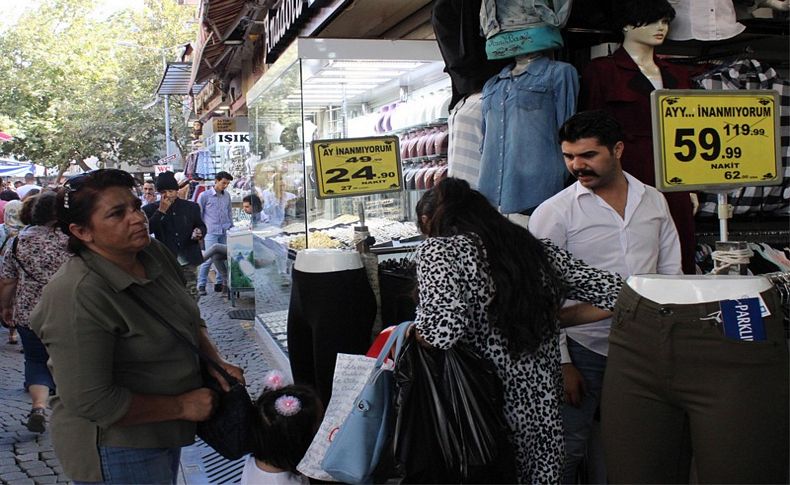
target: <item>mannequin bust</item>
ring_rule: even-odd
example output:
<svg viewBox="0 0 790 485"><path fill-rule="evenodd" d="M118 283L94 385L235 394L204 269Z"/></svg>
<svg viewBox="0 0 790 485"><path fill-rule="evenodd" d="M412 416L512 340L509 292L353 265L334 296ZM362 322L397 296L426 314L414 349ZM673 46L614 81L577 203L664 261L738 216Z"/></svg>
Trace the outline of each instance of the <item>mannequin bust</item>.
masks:
<svg viewBox="0 0 790 485"><path fill-rule="evenodd" d="M663 18L641 26L627 25L622 28L624 39L622 46L624 50L628 53L637 65L642 73L649 79L656 89L661 89L663 86L661 72L654 59L654 47L663 43L668 33L670 20L667 18Z"/></svg>
<svg viewBox="0 0 790 485"><path fill-rule="evenodd" d="M531 54L520 55L515 57L515 64L511 71L511 75L517 76L525 72L529 64L544 54L541 52L529 53Z"/></svg>
<svg viewBox="0 0 790 485"><path fill-rule="evenodd" d="M690 73L685 67L672 64L655 56L655 48L663 44L669 31L669 24L675 16L675 11L667 0L618 0L615 9L613 27L624 36L623 45L610 55L592 59L584 71L581 85L580 110L602 109L613 115L621 125L626 136L625 149L621 160L623 169L642 182L652 186L656 186L653 147L653 132L651 119L649 115L651 109L650 96L655 89L691 89ZM695 274L694 252L696 246L692 200L687 192L664 193L680 239L684 274Z"/></svg>
<svg viewBox="0 0 790 485"><path fill-rule="evenodd" d="M283 131L285 127L277 121L272 121L265 124L264 128L264 132L266 136L267 142L270 144L276 144L280 143L280 138Z"/></svg>
<svg viewBox="0 0 790 485"><path fill-rule="evenodd" d="M294 264L294 269L302 272L313 273L326 273L357 269L364 267L357 251L349 251L337 249L305 249L298 252Z"/></svg>
<svg viewBox="0 0 790 485"><path fill-rule="evenodd" d="M692 304L742 298L746 296L753 297L771 288L771 284L766 278L758 276L708 275L636 275L628 278L626 282L632 289L644 297L657 303L664 304Z"/></svg>

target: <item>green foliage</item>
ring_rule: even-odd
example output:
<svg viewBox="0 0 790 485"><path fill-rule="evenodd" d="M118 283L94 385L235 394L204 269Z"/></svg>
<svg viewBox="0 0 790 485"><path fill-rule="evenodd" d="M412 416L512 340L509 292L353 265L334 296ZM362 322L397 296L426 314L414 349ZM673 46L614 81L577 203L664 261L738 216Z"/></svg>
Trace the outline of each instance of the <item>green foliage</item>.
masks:
<svg viewBox="0 0 790 485"><path fill-rule="evenodd" d="M196 25L188 22L194 15L194 7L178 6L174 0L146 0L146 8L140 11L123 10L105 19L95 15L96 0L48 0L23 15L17 24L0 33L0 123L0 129L15 136L14 141L0 144L0 153L9 154L51 167L63 166L71 161L96 156L108 167L120 162L132 163L155 156L164 144L164 117L163 102L147 110L143 106L152 100L163 71L161 48L187 43L196 37ZM188 134L182 120L180 100L171 97L172 136L184 144ZM168 49L167 60L175 60L179 50ZM125 46L118 43L133 44L143 47Z"/></svg>

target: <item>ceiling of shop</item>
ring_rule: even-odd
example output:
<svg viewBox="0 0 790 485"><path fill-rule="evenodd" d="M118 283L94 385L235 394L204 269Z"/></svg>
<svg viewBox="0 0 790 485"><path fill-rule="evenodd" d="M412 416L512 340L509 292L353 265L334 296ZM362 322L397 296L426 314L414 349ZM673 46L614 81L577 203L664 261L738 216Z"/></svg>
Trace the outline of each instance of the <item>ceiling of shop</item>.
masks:
<svg viewBox="0 0 790 485"><path fill-rule="evenodd" d="M354 0L349 4L316 36L326 38L373 38L396 39L431 39L435 38L430 22L430 17L432 4L432 0Z"/></svg>

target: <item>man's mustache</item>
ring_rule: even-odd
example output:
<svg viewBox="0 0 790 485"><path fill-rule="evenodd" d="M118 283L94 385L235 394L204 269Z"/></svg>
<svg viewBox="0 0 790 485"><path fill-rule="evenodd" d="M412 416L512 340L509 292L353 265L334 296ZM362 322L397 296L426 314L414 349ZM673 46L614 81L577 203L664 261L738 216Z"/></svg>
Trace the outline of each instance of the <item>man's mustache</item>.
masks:
<svg viewBox="0 0 790 485"><path fill-rule="evenodd" d="M584 176L598 177L597 173L592 170L573 170L573 175L577 178Z"/></svg>

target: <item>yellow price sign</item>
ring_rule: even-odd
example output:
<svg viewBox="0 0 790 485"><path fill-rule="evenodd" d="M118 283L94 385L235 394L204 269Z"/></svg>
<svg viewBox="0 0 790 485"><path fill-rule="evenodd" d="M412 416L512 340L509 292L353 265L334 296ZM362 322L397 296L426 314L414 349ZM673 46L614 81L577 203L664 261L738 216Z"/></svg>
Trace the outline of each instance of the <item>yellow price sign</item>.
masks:
<svg viewBox="0 0 790 485"><path fill-rule="evenodd" d="M731 189L743 186L777 185L782 182L780 170L779 107L778 93L768 90L734 91L656 90L651 95L654 149L656 169L656 186L663 191Z"/></svg>
<svg viewBox="0 0 790 485"><path fill-rule="evenodd" d="M402 177L400 159L399 140L397 136L384 136L378 137L317 140L310 143L316 170L316 178L318 189L318 198L328 198L365 195L397 191L402 190Z"/></svg>

